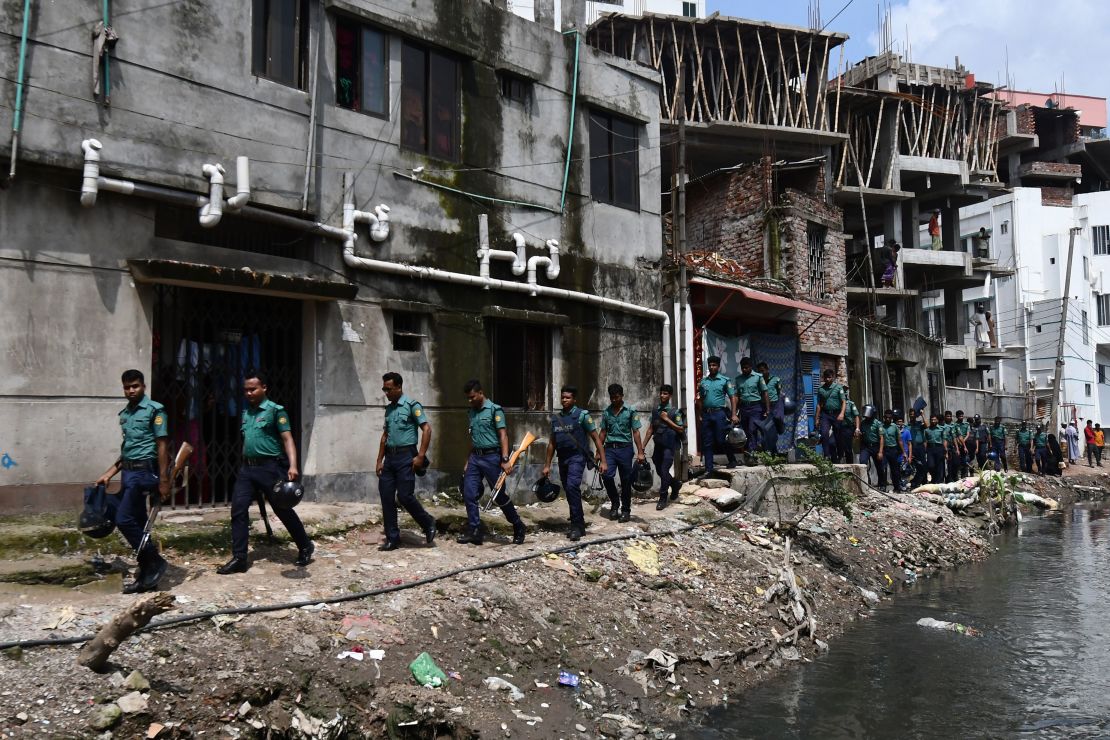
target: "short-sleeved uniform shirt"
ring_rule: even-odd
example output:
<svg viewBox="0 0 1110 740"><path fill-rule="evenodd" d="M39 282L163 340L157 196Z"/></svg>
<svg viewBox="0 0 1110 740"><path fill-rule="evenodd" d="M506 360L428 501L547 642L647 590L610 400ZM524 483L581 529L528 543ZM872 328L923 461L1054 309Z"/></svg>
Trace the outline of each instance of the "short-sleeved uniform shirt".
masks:
<svg viewBox="0 0 1110 740"><path fill-rule="evenodd" d="M990 427L990 434L992 438L996 439L1001 440L1005 438L1006 431L1004 425L998 425Z"/></svg>
<svg viewBox="0 0 1110 740"><path fill-rule="evenodd" d="M637 411L624 403L619 411L614 411L612 404L604 410L602 416L602 428L606 436L605 443L627 443L632 441L632 431L640 429L641 423Z"/></svg>
<svg viewBox="0 0 1110 740"><path fill-rule="evenodd" d="M561 409L557 414L553 415L551 427L557 450L561 450L569 453L586 452L589 433L595 431L596 427L589 413L574 406L564 414Z"/></svg>
<svg viewBox="0 0 1110 740"><path fill-rule="evenodd" d="M837 383L834 382L827 386L823 385L818 387L815 393L819 405L821 405L823 412L833 414L839 414L844 402L845 398L843 387Z"/></svg>
<svg viewBox="0 0 1110 740"><path fill-rule="evenodd" d="M1034 438L1034 444L1036 448L1042 448L1047 447L1048 439L1047 433L1042 432L1036 434Z"/></svg>
<svg viewBox="0 0 1110 740"><path fill-rule="evenodd" d="M881 421L877 419L872 419L871 422L862 424L861 429L862 436L865 443L877 447L882 431L883 426Z"/></svg>
<svg viewBox="0 0 1110 740"><path fill-rule="evenodd" d="M266 398L257 406L248 405L243 411L241 418L243 441L243 456L251 458L277 457L282 454L283 448L281 440L281 433L291 431L288 415L284 407Z"/></svg>
<svg viewBox="0 0 1110 740"><path fill-rule="evenodd" d="M945 442L953 443L955 439L955 434L954 423L942 422L938 425L943 431Z"/></svg>
<svg viewBox="0 0 1110 740"><path fill-rule="evenodd" d="M1033 439L1033 431L1026 429L1019 429L1016 433L1017 444L1021 447L1028 447Z"/></svg>
<svg viewBox="0 0 1110 740"><path fill-rule="evenodd" d="M962 442L964 442L970 429L970 423L966 422L967 421L961 422L958 421L954 423L956 437Z"/></svg>
<svg viewBox="0 0 1110 740"><path fill-rule="evenodd" d="M914 444L923 444L925 441L925 430L926 428L922 422L915 422L910 425L911 439Z"/></svg>
<svg viewBox="0 0 1110 740"><path fill-rule="evenodd" d="M662 414L666 413L670 421L682 427L684 423L682 412L669 405L660 404L652 411L651 420L651 426L656 443L661 445L672 446L678 441L678 433L662 419Z"/></svg>
<svg viewBox="0 0 1110 740"><path fill-rule="evenodd" d="M932 427L926 428L924 434L926 444L930 446L941 446L945 440L944 430L938 425L937 427Z"/></svg>
<svg viewBox="0 0 1110 740"><path fill-rule="evenodd" d="M468 408L468 414L472 447L476 449L500 448L498 430L506 428L505 414L502 408L487 398L480 408Z"/></svg>
<svg viewBox="0 0 1110 740"><path fill-rule="evenodd" d="M726 377L719 374L712 376L705 376L699 383L698 390L704 409L725 408L729 407L729 399L735 395L735 390L731 381Z"/></svg>
<svg viewBox="0 0 1110 740"><path fill-rule="evenodd" d="M884 441L884 447L887 449L897 449L899 445L899 439L900 431L897 425L892 422L891 424L883 426L882 432Z"/></svg>
<svg viewBox="0 0 1110 740"><path fill-rule="evenodd" d="M854 427L856 418L859 417L859 412L858 408L854 402L849 399L845 401L844 423L848 426Z"/></svg>
<svg viewBox="0 0 1110 740"><path fill-rule="evenodd" d="M385 409L385 415L386 445L390 447L413 446L418 442L418 428L428 423L424 409L420 403L402 395L396 402L388 404Z"/></svg>
<svg viewBox="0 0 1110 740"><path fill-rule="evenodd" d="M760 380L759 389L761 393L766 392L770 403L774 403L778 401L782 394L782 380L777 376L772 375L766 379L760 376Z"/></svg>
<svg viewBox="0 0 1110 740"><path fill-rule="evenodd" d="M752 372L745 375L738 375L735 379L736 394L740 403L745 404L750 404L762 401L762 392L760 387L762 383L762 376Z"/></svg>
<svg viewBox="0 0 1110 740"><path fill-rule="evenodd" d="M157 439L169 436L167 415L162 404L152 401L144 394L133 407L131 403L118 413L122 436L121 455L122 459L130 461L157 459Z"/></svg>

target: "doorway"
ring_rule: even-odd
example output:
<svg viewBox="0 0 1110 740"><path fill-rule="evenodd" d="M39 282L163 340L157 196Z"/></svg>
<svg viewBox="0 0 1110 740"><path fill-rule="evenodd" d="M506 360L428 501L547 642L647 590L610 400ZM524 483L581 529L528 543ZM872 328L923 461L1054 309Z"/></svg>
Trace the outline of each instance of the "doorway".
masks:
<svg viewBox="0 0 1110 740"><path fill-rule="evenodd" d="M240 419L245 403L242 391L244 372L260 368L267 376L269 398L287 408L293 435L300 449L300 384L302 321L302 302L290 299L156 284L153 317L153 338L150 396L167 407L173 452L186 440L195 447L185 488L172 501L175 507L228 505L241 456Z"/></svg>

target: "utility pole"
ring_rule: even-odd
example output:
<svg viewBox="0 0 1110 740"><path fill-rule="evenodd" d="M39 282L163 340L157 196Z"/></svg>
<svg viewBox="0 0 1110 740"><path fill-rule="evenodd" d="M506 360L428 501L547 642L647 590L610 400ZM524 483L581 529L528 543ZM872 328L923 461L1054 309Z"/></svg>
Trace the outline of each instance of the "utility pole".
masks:
<svg viewBox="0 0 1110 740"><path fill-rule="evenodd" d="M679 348L673 355L679 360L675 375L680 395L676 407L683 410L687 426L687 445L686 454L680 455L676 462L676 477L683 481L687 480L690 439L696 439L696 420L692 409L684 409L687 392L685 373L688 359L686 355L686 314L689 309L689 295L686 259L687 244L686 223L686 117L684 83L684 58L679 62L677 78L679 111L677 154L674 213L675 256L679 264L678 281L678 311L675 319L678 324Z"/></svg>
<svg viewBox="0 0 1110 740"><path fill-rule="evenodd" d="M1048 433L1054 433L1063 373L1064 369L1064 352L1071 279L1074 251L1075 236L1081 231L1081 227L1072 227L1069 232L1069 242L1064 291L1062 302L1060 325L1058 334L1057 353L1052 393L1050 400L1047 427Z"/></svg>

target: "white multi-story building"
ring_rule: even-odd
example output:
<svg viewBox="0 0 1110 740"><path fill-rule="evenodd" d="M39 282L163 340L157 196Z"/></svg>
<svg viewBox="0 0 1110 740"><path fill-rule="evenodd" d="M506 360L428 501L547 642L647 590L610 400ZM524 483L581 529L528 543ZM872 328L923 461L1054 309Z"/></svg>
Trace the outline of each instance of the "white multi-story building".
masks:
<svg viewBox="0 0 1110 740"><path fill-rule="evenodd" d="M584 23L587 27L605 13L618 13L639 16L647 14L664 14L689 17L702 18L706 17L706 0L611 0L604 2L593 0L507 0L507 5L512 12L535 21L537 15L547 14L554 19L571 19L578 12L585 11ZM577 11L570 11L572 7Z"/></svg>
<svg viewBox="0 0 1110 740"><path fill-rule="evenodd" d="M972 317L979 302L994 318L997 347L977 348L975 357L983 388L1000 393L1026 394L1033 390L1040 413L1044 413L1055 375L1071 230L1075 232L1063 350L1064 368L1059 403L1061 419L1103 422L1110 421L1110 191L1074 195L1070 205L1046 205L1041 188L1015 188L1013 192L960 209L960 226L964 249L976 253L979 249L1014 274L994 278L979 288L964 290L958 320L964 323L964 344L976 346ZM971 372L961 380L973 385L977 380ZM984 228L989 240L979 238ZM927 303L926 309L943 310Z"/></svg>

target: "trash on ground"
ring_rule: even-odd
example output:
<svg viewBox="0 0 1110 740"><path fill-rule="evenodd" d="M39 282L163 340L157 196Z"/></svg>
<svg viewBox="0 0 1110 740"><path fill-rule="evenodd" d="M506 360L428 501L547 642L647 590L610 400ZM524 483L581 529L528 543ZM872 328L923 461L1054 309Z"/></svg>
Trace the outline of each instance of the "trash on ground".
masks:
<svg viewBox="0 0 1110 740"><path fill-rule="evenodd" d="M578 674L569 671L561 670L558 677L558 683L560 686L575 687L579 687L580 679ZM537 687L541 687L541 683L537 682ZM543 684L542 687L547 687L547 684Z"/></svg>
<svg viewBox="0 0 1110 740"><path fill-rule="evenodd" d="M410 670L416 681L421 685L426 687L437 688L445 685L448 679L446 675L436 664L427 652L423 652L409 664Z"/></svg>
<svg viewBox="0 0 1110 740"><path fill-rule="evenodd" d="M958 623L939 620L927 617L918 620L917 624L923 627L954 632L968 636L977 637L982 636L982 632L975 628Z"/></svg>
<svg viewBox="0 0 1110 740"><path fill-rule="evenodd" d="M658 547L655 542L635 542L627 545L624 549L626 555L633 564L642 572L649 575L660 575Z"/></svg>
<svg viewBox="0 0 1110 740"><path fill-rule="evenodd" d="M492 677L487 677L484 681L485 686L492 691L509 691L511 701L517 701L524 698L524 693L513 684L499 677L494 676Z"/></svg>

